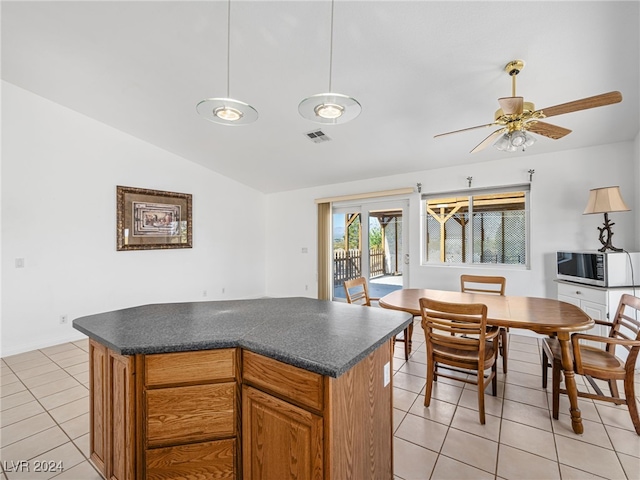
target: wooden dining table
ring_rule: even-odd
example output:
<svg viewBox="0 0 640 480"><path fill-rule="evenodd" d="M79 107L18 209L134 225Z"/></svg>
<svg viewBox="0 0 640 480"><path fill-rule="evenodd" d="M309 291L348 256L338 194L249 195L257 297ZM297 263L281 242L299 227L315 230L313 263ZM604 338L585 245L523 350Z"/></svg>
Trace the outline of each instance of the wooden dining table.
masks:
<svg viewBox="0 0 640 480"><path fill-rule="evenodd" d="M587 330L593 327L594 322L585 312L575 305L554 299L544 298L494 295L425 289L414 289L410 288L394 291L380 298L379 305L384 308L405 311L417 316L421 316L419 299L424 297L440 301L454 303L481 303L487 306L487 324L504 327L526 329L545 335L557 336L561 346L562 362L567 393L570 403L570 414L574 433L583 434L583 427L581 413L578 407L578 396L574 373L570 336L573 332Z"/></svg>

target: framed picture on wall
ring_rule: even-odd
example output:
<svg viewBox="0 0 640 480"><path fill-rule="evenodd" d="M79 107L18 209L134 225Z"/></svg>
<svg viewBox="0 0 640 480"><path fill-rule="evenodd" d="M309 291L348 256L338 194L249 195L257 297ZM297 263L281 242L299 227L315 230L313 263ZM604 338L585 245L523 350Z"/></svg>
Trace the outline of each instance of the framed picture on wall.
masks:
<svg viewBox="0 0 640 480"><path fill-rule="evenodd" d="M117 251L159 249L192 248L192 195L188 194L122 186L117 186Z"/></svg>

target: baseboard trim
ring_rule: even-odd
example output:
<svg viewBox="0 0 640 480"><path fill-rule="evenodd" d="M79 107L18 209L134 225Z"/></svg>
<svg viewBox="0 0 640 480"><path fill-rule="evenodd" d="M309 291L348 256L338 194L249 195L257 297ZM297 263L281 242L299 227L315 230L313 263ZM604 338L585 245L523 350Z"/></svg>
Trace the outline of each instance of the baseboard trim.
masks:
<svg viewBox="0 0 640 480"><path fill-rule="evenodd" d="M61 336L39 341L17 345L13 345L9 348L0 347L0 358L3 358L18 354L49 347L65 343L86 339L87 336L77 331L73 331Z"/></svg>

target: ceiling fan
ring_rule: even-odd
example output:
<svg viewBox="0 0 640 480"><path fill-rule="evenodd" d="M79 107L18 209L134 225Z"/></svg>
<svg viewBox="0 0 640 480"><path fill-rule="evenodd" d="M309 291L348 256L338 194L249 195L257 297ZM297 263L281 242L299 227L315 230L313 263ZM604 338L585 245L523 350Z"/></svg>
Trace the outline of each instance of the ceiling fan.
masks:
<svg viewBox="0 0 640 480"><path fill-rule="evenodd" d="M499 126L500 128L489 135L473 149L470 153L478 152L496 140L495 145L497 149L507 151L523 150L535 142L535 138L526 132L538 134L556 140L568 135L572 130L540 121L544 118L622 102L622 96L620 92L614 91L537 110L533 103L524 101L523 97L516 96L516 77L524 67L524 60L515 60L508 63L504 69L512 77L512 96L499 98L498 102L501 108L495 112L494 122L486 124L435 135L434 138L475 129L487 127Z"/></svg>

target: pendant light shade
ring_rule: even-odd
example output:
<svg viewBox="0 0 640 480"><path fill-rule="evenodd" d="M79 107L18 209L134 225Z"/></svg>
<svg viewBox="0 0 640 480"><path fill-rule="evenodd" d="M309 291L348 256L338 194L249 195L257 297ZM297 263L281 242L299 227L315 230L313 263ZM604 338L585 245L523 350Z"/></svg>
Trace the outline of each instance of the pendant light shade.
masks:
<svg viewBox="0 0 640 480"><path fill-rule="evenodd" d="M299 104L298 109L301 116L316 123L329 124L335 124L344 123L357 117L361 111L361 106L358 101L346 95L334 93L324 93L311 96L305 99Z"/></svg>
<svg viewBox="0 0 640 480"><path fill-rule="evenodd" d="M326 124L336 124L345 123L357 117L361 111L361 106L359 102L353 98L346 95L331 92L332 88L332 64L333 40L334 0L332 0L331 5L330 38L331 37L329 63L329 93L326 93L313 95L303 100L298 107L299 112L302 117L317 123Z"/></svg>
<svg viewBox="0 0 640 480"><path fill-rule="evenodd" d="M210 98L200 101L196 106L197 112L204 118L215 123L232 126L246 125L255 122L258 118L258 113L256 109L247 103L237 100L229 98L230 70L230 14L231 0L228 1L227 56L227 98Z"/></svg>
<svg viewBox="0 0 640 480"><path fill-rule="evenodd" d="M240 101L228 98L209 98L198 103L196 107L198 113L204 118L210 121L220 124L233 126L238 125L246 125L252 123L258 119L258 113L252 106Z"/></svg>

